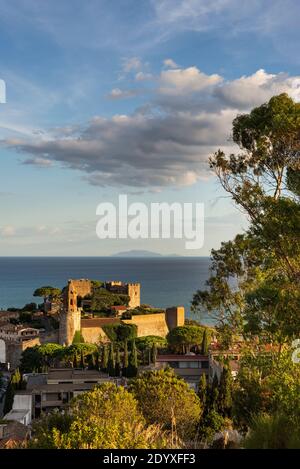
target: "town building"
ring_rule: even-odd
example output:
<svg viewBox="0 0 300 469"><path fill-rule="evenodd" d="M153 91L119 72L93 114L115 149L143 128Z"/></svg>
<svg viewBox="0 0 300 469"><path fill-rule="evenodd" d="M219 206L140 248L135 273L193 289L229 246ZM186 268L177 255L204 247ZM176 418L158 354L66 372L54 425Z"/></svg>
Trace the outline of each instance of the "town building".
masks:
<svg viewBox="0 0 300 469"><path fill-rule="evenodd" d="M29 327L25 327L22 325L15 325L8 322L2 322L0 326L0 364L9 364L10 367L14 368L18 366L21 355L24 350L28 347L41 344L39 339L40 331L37 329Z"/></svg>
<svg viewBox="0 0 300 469"><path fill-rule="evenodd" d="M172 368L177 375L181 377L196 391L198 390L199 381L202 374L205 374L208 380L209 374L209 357L205 355L198 355L191 353L184 355L174 354L158 355L156 361L155 368L159 369L168 367Z"/></svg>
<svg viewBox="0 0 300 469"><path fill-rule="evenodd" d="M110 378L107 374L94 370L87 370L67 368L51 369L46 373L36 373L26 374L23 376L26 382L26 389L16 392L14 399L14 405L13 410L17 410L17 407L26 412L26 416L30 415L30 423L32 419L38 418L42 412L46 413L55 409L60 409L69 403L71 399L86 391L92 390L97 384L101 384L107 382L113 382L117 384L122 384L124 379L118 378ZM9 413L5 417L9 417Z"/></svg>

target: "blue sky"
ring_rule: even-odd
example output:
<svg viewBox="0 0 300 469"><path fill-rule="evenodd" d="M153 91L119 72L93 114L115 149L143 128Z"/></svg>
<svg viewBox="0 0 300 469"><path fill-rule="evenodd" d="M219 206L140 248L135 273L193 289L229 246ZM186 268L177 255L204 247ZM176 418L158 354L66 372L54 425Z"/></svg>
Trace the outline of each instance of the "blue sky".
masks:
<svg viewBox="0 0 300 469"><path fill-rule="evenodd" d="M223 240L230 239L247 225L245 219L232 205L208 170L207 158L220 147L229 152L234 149L229 139L232 120L237 113L248 112L252 107L268 100L272 95L285 91L296 99L300 99L299 52L299 37L300 3L296 0L246 0L144 0L76 1L0 0L0 78L6 81L8 103L0 105L1 175L0 200L0 255L105 255L129 249L148 249L167 254L208 255L211 248L217 248ZM126 193L132 202L205 202L205 242L201 251L185 251L182 240L99 240L96 236L96 206L101 202L116 202L119 193Z"/></svg>

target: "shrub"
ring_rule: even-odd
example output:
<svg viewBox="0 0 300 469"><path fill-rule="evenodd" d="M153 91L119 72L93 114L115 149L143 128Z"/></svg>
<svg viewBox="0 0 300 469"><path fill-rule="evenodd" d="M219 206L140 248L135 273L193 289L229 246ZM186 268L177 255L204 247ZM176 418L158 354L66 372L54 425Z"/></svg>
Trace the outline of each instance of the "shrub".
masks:
<svg viewBox="0 0 300 469"><path fill-rule="evenodd" d="M157 425L147 426L144 418L138 408L138 404L133 395L122 387L118 387L111 383L106 383L96 387L90 392L86 392L75 398L63 415L52 414L44 416L33 424L33 438L28 445L32 448L83 449L138 449L142 448L153 449L170 447L170 441L167 434Z"/></svg>

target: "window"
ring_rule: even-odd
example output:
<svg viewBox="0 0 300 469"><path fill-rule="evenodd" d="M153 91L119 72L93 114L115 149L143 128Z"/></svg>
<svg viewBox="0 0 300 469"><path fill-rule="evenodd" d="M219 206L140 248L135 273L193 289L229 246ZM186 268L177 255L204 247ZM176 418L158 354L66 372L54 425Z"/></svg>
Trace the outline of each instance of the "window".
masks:
<svg viewBox="0 0 300 469"><path fill-rule="evenodd" d="M197 369L201 368L201 363L198 361L181 361L183 362L179 362L179 368L182 368Z"/></svg>
<svg viewBox="0 0 300 469"><path fill-rule="evenodd" d="M177 368L179 367L179 363L176 361L169 361L171 362L167 362L166 361L165 366L169 366L173 368Z"/></svg>

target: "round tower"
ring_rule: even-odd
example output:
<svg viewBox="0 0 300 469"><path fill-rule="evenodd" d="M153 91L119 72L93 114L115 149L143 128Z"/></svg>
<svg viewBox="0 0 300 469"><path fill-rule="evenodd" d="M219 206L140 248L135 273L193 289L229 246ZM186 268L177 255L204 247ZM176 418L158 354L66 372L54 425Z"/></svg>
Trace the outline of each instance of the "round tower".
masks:
<svg viewBox="0 0 300 469"><path fill-rule="evenodd" d="M70 280L67 287L65 292L63 306L62 310L60 314L59 333L59 343L62 345L68 345L72 344L75 332L81 330L81 309L77 305L77 292L73 284L72 280Z"/></svg>

